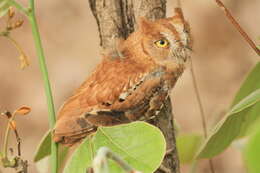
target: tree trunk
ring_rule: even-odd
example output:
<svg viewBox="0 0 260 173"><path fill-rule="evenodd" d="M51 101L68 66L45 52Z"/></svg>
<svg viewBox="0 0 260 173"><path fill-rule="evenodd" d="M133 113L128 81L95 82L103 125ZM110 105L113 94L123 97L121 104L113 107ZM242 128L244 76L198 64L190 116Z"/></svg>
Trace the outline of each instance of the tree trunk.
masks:
<svg viewBox="0 0 260 173"><path fill-rule="evenodd" d="M165 17L166 11L166 0L89 0L90 7L95 18L97 22L99 31L100 39L100 44L102 48L107 49L114 47L117 38L127 38L129 34L135 30L137 21L140 16L144 16L148 19L153 20ZM161 129L166 139L168 152L164 159L161 167L155 173L179 173L179 162L176 148L175 133L173 125L173 119L171 101L169 97L165 103L164 109L161 112L151 123Z"/></svg>

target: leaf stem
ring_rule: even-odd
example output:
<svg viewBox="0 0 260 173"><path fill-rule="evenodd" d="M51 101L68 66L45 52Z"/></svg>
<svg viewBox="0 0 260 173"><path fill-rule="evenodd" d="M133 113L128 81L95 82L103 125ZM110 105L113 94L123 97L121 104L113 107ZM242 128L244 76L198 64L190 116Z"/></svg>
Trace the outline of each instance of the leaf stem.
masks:
<svg viewBox="0 0 260 173"><path fill-rule="evenodd" d="M40 66L40 69L42 73L43 77L45 92L47 98L47 102L49 115L49 124L51 129L53 129L55 125L56 119L52 93L46 64L45 59L44 53L42 45L37 22L35 15L35 11L34 0L30 0L29 3L28 18L31 25L33 37L35 42L36 51L38 58ZM53 141L52 140L51 147L51 169L52 173L57 173L58 169L58 156L57 158L58 150L58 145Z"/></svg>
<svg viewBox="0 0 260 173"><path fill-rule="evenodd" d="M54 106L52 93L49 79L48 74L47 66L46 65L44 53L40 36L37 21L35 15L35 9L34 0L29 0L29 8L26 8L19 3L14 0L8 0L9 5L15 7L28 17L28 19L31 25L33 37L35 42L36 51L38 58L40 66L40 69L42 73L44 84L45 92L47 100L48 109L49 117L49 124L51 129L53 129L55 125L56 121L55 110ZM51 147L51 169L52 173L57 173L58 171L58 145L53 141L52 140ZM7 143L8 141L6 139L4 146L4 151L3 156L6 156L7 147ZM7 129L6 133L6 137L5 139L9 137L10 126L9 123ZM0 33L1 35L5 35L5 33Z"/></svg>
<svg viewBox="0 0 260 173"><path fill-rule="evenodd" d="M5 133L4 139L3 150L3 159L6 159L7 157L8 144L9 140L10 130L10 124L11 120L8 120L7 127Z"/></svg>
<svg viewBox="0 0 260 173"><path fill-rule="evenodd" d="M190 61L191 65L190 72L191 70L192 81L193 85L197 100L200 112L202 123L203 128L203 132L205 139L207 136L207 126L205 114L202 103L201 99L200 94L197 83L194 70L192 59Z"/></svg>

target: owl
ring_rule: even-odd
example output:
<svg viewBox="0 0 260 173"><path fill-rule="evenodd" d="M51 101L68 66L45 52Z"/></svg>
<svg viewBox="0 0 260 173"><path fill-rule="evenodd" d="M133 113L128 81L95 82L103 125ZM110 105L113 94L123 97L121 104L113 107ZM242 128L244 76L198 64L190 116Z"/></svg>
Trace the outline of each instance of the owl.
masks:
<svg viewBox="0 0 260 173"><path fill-rule="evenodd" d="M111 126L130 122L138 120L144 120L151 119L158 114L163 106L164 101L166 100L180 75L183 73L185 62L190 57L191 43L189 29L189 25L184 21L181 11L176 11L175 15L172 17L150 21L144 18L140 18L138 24L138 29L134 32L125 40L119 41L115 49L104 53L102 62L96 67L92 73L86 80L63 105L59 112L57 122L53 133L54 141L70 146L80 141L90 134L96 131L97 127L102 126Z"/></svg>

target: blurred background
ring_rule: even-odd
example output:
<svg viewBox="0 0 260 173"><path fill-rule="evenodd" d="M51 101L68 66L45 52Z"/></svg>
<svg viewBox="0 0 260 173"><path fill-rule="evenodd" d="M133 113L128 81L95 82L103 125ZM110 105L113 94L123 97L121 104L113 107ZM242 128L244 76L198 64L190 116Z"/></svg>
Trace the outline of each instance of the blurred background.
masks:
<svg viewBox="0 0 260 173"><path fill-rule="evenodd" d="M190 23L194 39L194 46L193 61L198 84L209 128L216 123L225 113L244 78L259 59L256 54L247 44L229 22L213 0L183 0L183 6L185 17ZM101 59L97 26L89 8L87 0L79 0L75 1L67 0L45 0L36 2L36 10L47 62L55 103L56 110L85 79ZM37 172L32 159L38 143L48 128L48 120L46 101L41 75L29 24L26 20L23 27L14 31L11 35L23 48L29 58L30 66L24 70L19 69L18 53L11 43L3 37L0 37L0 112L7 110L12 111L22 105L28 105L33 109L29 116L17 117L17 125L22 141L22 154L29 162L29 172ZM192 85L189 67L178 82L172 93L173 111L182 132L202 134L202 128L198 105ZM260 0L224 0L226 5L255 42L260 42L256 39L260 36ZM231 147L225 152L213 159L215 167L217 173L228 173L232 172L241 173L246 172L240 152L236 147ZM6 121L1 117L0 122L0 147L2 144ZM199 173L205 173L209 172L207 161L202 160L199 165ZM168 0L167 7L169 17L173 9L172 2ZM0 18L0 32L5 28L5 18ZM183 173L188 172L189 166L182 165ZM4 173L13 172L13 170L4 170ZM18 14L17 19L25 18ZM21 0L25 5L27 0ZM15 145L15 140L12 140Z"/></svg>

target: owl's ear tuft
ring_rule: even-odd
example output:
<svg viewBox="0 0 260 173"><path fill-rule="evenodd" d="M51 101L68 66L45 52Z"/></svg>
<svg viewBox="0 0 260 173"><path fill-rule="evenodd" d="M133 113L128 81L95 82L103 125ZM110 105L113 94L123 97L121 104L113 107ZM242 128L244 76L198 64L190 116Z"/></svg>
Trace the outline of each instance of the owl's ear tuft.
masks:
<svg viewBox="0 0 260 173"><path fill-rule="evenodd" d="M143 33L148 33L152 30L152 26L151 22L144 17L140 17L138 21L138 29Z"/></svg>
<svg viewBox="0 0 260 173"><path fill-rule="evenodd" d="M184 18L183 13L181 8L175 8L174 11L174 17L178 18L184 22Z"/></svg>

